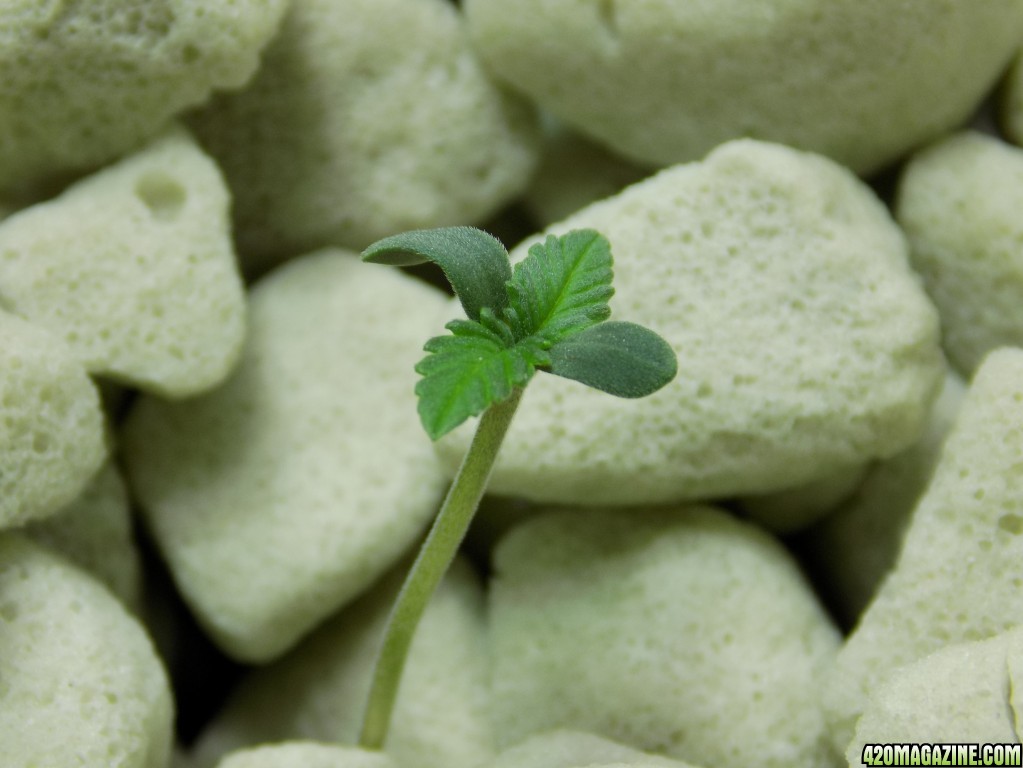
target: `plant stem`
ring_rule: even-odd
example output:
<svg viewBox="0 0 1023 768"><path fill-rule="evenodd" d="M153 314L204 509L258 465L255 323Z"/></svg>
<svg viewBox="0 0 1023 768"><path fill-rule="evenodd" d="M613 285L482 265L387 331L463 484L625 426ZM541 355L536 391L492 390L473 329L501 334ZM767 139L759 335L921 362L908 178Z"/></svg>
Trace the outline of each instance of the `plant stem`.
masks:
<svg viewBox="0 0 1023 768"><path fill-rule="evenodd" d="M508 399L492 406L483 414L472 441L431 529L402 587L391 613L375 668L359 741L359 747L377 750L383 748L408 651L417 625L433 593L452 562L479 505L508 427L521 399L522 388L515 390Z"/></svg>

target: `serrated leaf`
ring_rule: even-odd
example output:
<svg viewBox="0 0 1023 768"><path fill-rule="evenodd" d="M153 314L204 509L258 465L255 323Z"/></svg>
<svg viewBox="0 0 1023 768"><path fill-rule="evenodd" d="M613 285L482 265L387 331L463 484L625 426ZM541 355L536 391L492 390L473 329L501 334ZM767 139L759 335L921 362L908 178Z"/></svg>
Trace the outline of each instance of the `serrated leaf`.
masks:
<svg viewBox="0 0 1023 768"><path fill-rule="evenodd" d="M505 285L512 277L508 254L501 242L487 233L471 227L449 227L411 231L381 239L362 252L362 261L398 266L408 266L429 262L439 265L471 320L479 320L481 308L488 307L498 313L509 303Z"/></svg>
<svg viewBox="0 0 1023 768"><path fill-rule="evenodd" d="M640 398L659 390L673 379L677 372L677 357L668 343L654 332L642 326L627 322L608 321L583 330L563 339L548 350L550 361L549 372L577 381L594 388L623 398Z"/></svg>
<svg viewBox="0 0 1023 768"><path fill-rule="evenodd" d="M455 320L446 326L453 334L431 338L424 347L429 354L417 364L416 369L422 376L415 389L419 398L418 409L423 426L431 439L436 440L471 417L479 415L490 406L508 398L514 389L525 385L534 374L537 366L549 364L549 357L530 340L509 347L501 334L475 321Z"/></svg>
<svg viewBox="0 0 1023 768"><path fill-rule="evenodd" d="M612 260L609 242L594 230L574 230L560 237L550 236L542 243L532 246L526 259L515 266L512 278L507 287L509 299L507 308L503 314L509 326L516 330L519 338L534 335L542 337L547 344L555 343L566 336L605 320L610 314L609 300L612 295Z"/></svg>

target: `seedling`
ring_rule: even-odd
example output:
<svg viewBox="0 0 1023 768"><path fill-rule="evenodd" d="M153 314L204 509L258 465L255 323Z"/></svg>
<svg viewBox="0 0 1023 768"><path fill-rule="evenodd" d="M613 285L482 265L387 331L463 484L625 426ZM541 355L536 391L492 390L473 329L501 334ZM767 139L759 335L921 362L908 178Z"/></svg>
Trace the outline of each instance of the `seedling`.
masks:
<svg viewBox="0 0 1023 768"><path fill-rule="evenodd" d="M525 386L538 369L571 379L620 397L637 398L652 394L674 378L678 365L672 348L656 333L634 323L609 321L612 286L612 257L608 240L594 230L577 230L530 247L527 258L512 269L507 251L497 239L475 228L457 227L409 232L380 240L361 254L364 261L400 266L431 262L440 266L459 299L467 317L446 324L450 334L429 339L424 348L428 354L415 367L421 378L416 387L419 416L428 435L435 441L472 417L482 415L471 443L435 521L400 592L390 618L376 666L359 743L366 749L382 749L405 661L416 626L432 594L454 558L480 502L501 445Z"/></svg>

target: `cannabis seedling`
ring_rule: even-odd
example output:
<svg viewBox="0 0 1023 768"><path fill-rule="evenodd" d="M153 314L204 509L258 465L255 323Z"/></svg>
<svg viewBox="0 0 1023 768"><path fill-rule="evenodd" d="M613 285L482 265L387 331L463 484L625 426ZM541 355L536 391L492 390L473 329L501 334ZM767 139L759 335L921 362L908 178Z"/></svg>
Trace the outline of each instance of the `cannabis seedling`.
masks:
<svg viewBox="0 0 1023 768"><path fill-rule="evenodd" d="M670 346L654 332L633 323L608 321L612 288L612 258L608 241L594 230L577 230L530 247L527 257L512 269L507 251L497 239L475 228L458 227L410 232L383 239L362 252L364 261L400 266L431 262L441 267L468 317L447 323L450 334L429 339L424 348L428 355L418 363L418 412L426 432L435 441L473 416L482 415L469 449L393 608L376 666L359 744L366 749L382 749L407 652L416 626L430 598L451 563L480 502L499 449L526 385L537 370L548 371L620 397L639 398L655 392L675 377L678 362Z"/></svg>

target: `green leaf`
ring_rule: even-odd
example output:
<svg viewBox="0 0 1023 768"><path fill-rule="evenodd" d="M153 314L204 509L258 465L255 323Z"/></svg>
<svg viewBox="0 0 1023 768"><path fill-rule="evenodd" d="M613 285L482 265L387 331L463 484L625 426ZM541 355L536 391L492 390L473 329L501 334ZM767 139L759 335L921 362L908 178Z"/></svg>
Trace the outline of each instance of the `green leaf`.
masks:
<svg viewBox="0 0 1023 768"><path fill-rule="evenodd" d="M548 236L544 243L532 246L526 259L516 265L511 281L507 286L509 301L504 313L505 320L519 339L534 335L540 336L548 346L567 336L604 320L611 314L608 301L612 295L612 260L609 242L594 230L574 230L560 237Z"/></svg>
<svg viewBox="0 0 1023 768"><path fill-rule="evenodd" d="M468 317L473 320L479 320L481 308L488 307L499 313L509 302L505 286L512 276L508 253L499 240L481 230L469 227L449 227L443 228L412 231L381 239L362 252L363 261L398 266L408 266L429 262L439 265L459 299Z"/></svg>
<svg viewBox="0 0 1023 768"><path fill-rule="evenodd" d="M419 398L418 409L423 426L431 439L436 440L471 417L479 415L491 405L507 399L515 388L524 386L534 374L537 367L551 362L548 356L532 339L513 346L505 344L511 331L491 328L475 321L456 320L446 324L452 335L434 337L423 347L429 354L417 364L416 371L424 377L417 383L415 391ZM487 324L502 323L490 313Z"/></svg>
<svg viewBox="0 0 1023 768"><path fill-rule="evenodd" d="M624 398L640 398L659 390L673 379L677 372L677 358L669 344L657 334L642 326L627 322L608 321L575 333L551 347L548 351L550 362L549 372L577 381L599 390Z"/></svg>

